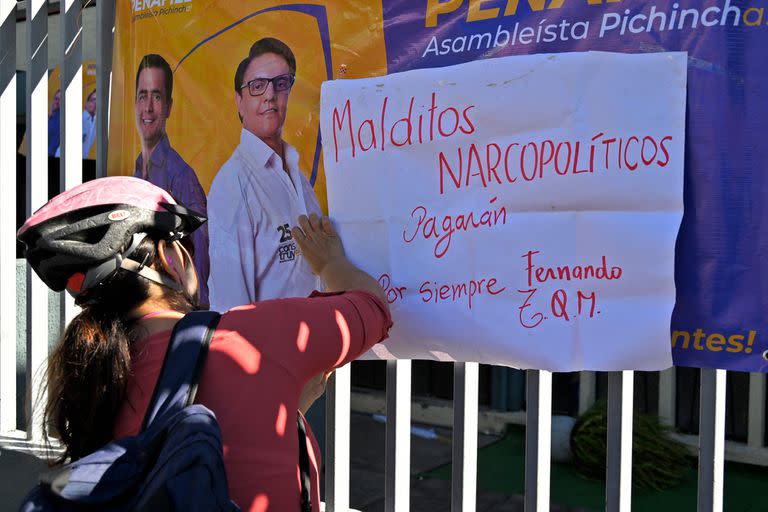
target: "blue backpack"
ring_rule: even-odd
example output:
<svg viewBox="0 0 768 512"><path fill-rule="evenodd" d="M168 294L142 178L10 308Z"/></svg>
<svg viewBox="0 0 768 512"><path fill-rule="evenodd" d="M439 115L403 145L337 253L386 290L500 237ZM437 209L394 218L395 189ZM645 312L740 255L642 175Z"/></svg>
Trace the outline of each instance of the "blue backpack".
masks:
<svg viewBox="0 0 768 512"><path fill-rule="evenodd" d="M197 382L204 364L209 344L220 314L208 311L198 311L187 314L175 327L142 429L138 435L113 441L85 457L43 476L40 483L26 497L20 508L21 512L97 510L102 511L143 511L176 510L188 512L203 511L240 511L229 497L222 451L221 433L214 414L204 406L193 403L197 388Z"/></svg>

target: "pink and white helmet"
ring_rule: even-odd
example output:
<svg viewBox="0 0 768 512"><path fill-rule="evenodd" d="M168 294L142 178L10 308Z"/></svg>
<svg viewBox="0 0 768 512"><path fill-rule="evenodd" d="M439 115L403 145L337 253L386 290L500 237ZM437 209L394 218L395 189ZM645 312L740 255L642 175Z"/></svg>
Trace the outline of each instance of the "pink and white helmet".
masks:
<svg viewBox="0 0 768 512"><path fill-rule="evenodd" d="M17 232L17 238L25 245L24 256L44 283L55 291L67 290L76 297L110 277L120 268L122 263L144 237L133 237L137 234L153 235L168 240L177 240L191 233L206 221L205 217L178 204L169 193L147 181L131 177L108 177L90 181L59 194L32 215Z"/></svg>

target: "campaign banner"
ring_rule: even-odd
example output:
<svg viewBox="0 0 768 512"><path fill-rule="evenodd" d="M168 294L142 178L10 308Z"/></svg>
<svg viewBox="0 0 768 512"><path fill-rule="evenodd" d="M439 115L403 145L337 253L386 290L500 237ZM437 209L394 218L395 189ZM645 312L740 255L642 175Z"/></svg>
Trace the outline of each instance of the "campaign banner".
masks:
<svg viewBox="0 0 768 512"><path fill-rule="evenodd" d="M685 53L635 55L587 52L508 57L357 80L339 80L323 84L321 104L321 126L330 212L338 224L349 257L378 279L386 291L394 323L387 342L371 350L378 357L416 359L428 356L447 361L473 361L555 371L636 369L657 370L672 366L668 333L674 298L674 247L682 214L686 76ZM568 91L559 91L562 83L579 83Z"/></svg>
<svg viewBox="0 0 768 512"><path fill-rule="evenodd" d="M97 107L96 82L96 62L92 60L85 60L82 65L80 76L82 87L82 159L95 160L96 156L96 129L95 115ZM60 158L61 96L61 86L60 67L56 66L50 73L48 79L48 156ZM27 156L26 132L19 147L19 153Z"/></svg>
<svg viewBox="0 0 768 512"><path fill-rule="evenodd" d="M365 2L320 0L310 3L278 1L227 2L223 0L134 0L118 4L110 124L109 174L130 175L143 172L141 154L151 155L142 142L155 128L162 129L169 146L193 173L200 189L207 195L222 167L243 148L241 141L248 119L242 120L237 69L257 41L274 37L290 48L296 60L291 85L278 84L287 99L280 127L283 141L298 152L298 168L306 179L321 210L328 211L324 158L319 124L321 83L331 80L365 78L516 55L598 51L628 53L687 52L687 108L685 120L684 212L675 249L675 303L668 337L675 365L768 372L768 319L768 273L763 271L768 242L761 229L768 212L765 167L768 150L760 139L768 127L767 79L763 64L768 38L764 5L753 0L391 0ZM141 59L156 54L166 61L174 83L157 124L137 111ZM301 259L283 226L296 221L283 215L258 234L276 238L266 251L277 269ZM551 98L581 88L591 78L585 73L551 91ZM249 292L236 297L262 299L259 282L248 282ZM297 293L298 289L273 283L262 287L280 293ZM210 253L232 250L221 243L211 243ZM639 98L627 96L623 100L642 108ZM478 87L477 94L496 94ZM247 277L246 266L235 270ZM537 105L525 105L535 115Z"/></svg>
<svg viewBox="0 0 768 512"><path fill-rule="evenodd" d="M242 127L234 97L233 83L238 65L248 54L253 42L268 37L278 38L294 52L296 64L295 77L283 130L283 138L298 150L301 169L312 183L321 206L326 207L325 177L320 156L319 111L320 87L323 82L340 76L361 77L385 74L387 69L381 9L361 5L353 0L313 3L269 2L261 1L233 2L222 0L134 0L117 5L116 35L113 64L113 100L110 121L110 145L121 149L109 152L109 174L134 174L136 160L141 148L141 138L137 129L136 88L137 71L144 56L156 53L168 62L173 73L172 107L165 122L169 141L195 172L203 189L207 192L216 174L238 144Z"/></svg>

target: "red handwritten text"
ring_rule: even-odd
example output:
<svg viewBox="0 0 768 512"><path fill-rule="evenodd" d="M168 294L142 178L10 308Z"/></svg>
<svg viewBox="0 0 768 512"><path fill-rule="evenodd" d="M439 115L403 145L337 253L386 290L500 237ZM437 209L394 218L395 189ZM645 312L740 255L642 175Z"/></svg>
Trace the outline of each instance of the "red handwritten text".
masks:
<svg viewBox="0 0 768 512"><path fill-rule="evenodd" d="M447 252L451 245L453 233L463 231L475 230L484 226L488 228L507 223L507 211L505 206L475 212L471 211L457 215L443 215L441 221L434 215L430 216L425 206L419 205L411 211L411 221L403 232L403 240L407 243L412 243L418 236L426 240L435 238L434 254L436 258L442 258ZM493 197L488 203L492 205L496 202L497 198Z"/></svg>
<svg viewBox="0 0 768 512"><path fill-rule="evenodd" d="M552 318L560 319L569 322L573 317L594 318L602 312L597 309L597 297L594 291L587 293L580 290L570 294L563 289L556 289L549 298L549 302L544 309L545 313L540 312L535 305L538 288L517 290L523 297L523 302L518 308L518 318L520 323L524 328L531 329L538 327L541 323ZM576 310L571 306L574 300L576 304Z"/></svg>
<svg viewBox="0 0 768 512"><path fill-rule="evenodd" d="M394 285L391 277L388 273L383 273L378 280L379 285L381 286L385 293L388 303L391 304L399 300L403 300L405 296L405 292L407 291L407 287Z"/></svg>
<svg viewBox="0 0 768 512"><path fill-rule="evenodd" d="M504 291L506 287L497 288L497 279L492 277L488 279L483 278L478 280L472 279L466 282L447 284L439 284L438 282L428 281L423 282L419 289L422 301L426 303L455 302L465 301L469 309L472 309L472 300L475 295L481 295L483 291L492 296L498 295Z"/></svg>
<svg viewBox="0 0 768 512"><path fill-rule="evenodd" d="M526 269L528 286L533 286L534 281L538 283L544 283L550 280L564 280L564 281L593 279L602 280L612 280L621 278L623 271L621 267L617 266L612 266L608 268L606 256L602 256L600 264L596 265L565 265L553 267L538 266L534 264L534 256L540 253L538 251L529 251L521 257L526 259L527 263Z"/></svg>
<svg viewBox="0 0 768 512"><path fill-rule="evenodd" d="M532 141L525 143L512 142L503 147L495 143L478 146L473 143L466 147L458 147L454 152L440 151L437 156L438 160L440 193L444 195L446 187L468 187L473 183L484 188L497 184L514 184L520 177L523 182L529 182L549 176L560 176L593 173L597 170L624 169L631 171L652 167L666 167L670 161L670 155L666 144L674 139L670 136L665 136L658 140L652 136L607 137L601 132L593 137L590 142L545 140L538 142Z"/></svg>
<svg viewBox="0 0 768 512"><path fill-rule="evenodd" d="M476 107L472 105L460 107L439 105L436 92L432 92L430 106L421 112L414 112L415 97L411 97L407 114L394 120L392 115L387 112L389 97L383 97L379 119L367 118L361 120L355 116L352 110L351 100L347 99L342 108L334 107L332 113L332 127L335 161L339 162L339 149L349 146L352 159L356 156L358 148L364 152L376 149L384 151L388 144L394 147L430 142L438 138L448 138L458 133L469 135L475 132L475 126L470 116L470 111Z"/></svg>

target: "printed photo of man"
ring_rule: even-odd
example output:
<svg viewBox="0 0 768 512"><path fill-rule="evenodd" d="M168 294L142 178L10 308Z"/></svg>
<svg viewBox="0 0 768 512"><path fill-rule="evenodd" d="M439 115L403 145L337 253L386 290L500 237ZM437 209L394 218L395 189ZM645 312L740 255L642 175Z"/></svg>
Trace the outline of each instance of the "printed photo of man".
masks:
<svg viewBox="0 0 768 512"><path fill-rule="evenodd" d="M311 271L309 265L299 253L290 231L301 214L322 213L311 185L299 168L299 155L295 148L282 139L290 94L296 75L296 62L292 49L276 38L263 38L252 45L248 57L241 61L234 76L234 100L242 127L240 141L233 154L216 175L208 195L211 270L209 280L211 310L224 311L236 306L273 298L306 297L313 291L322 289L322 283ZM323 394L327 375L321 374L306 384L300 398L299 408L306 416L322 451L325 434L325 402Z"/></svg>
<svg viewBox="0 0 768 512"><path fill-rule="evenodd" d="M89 94L86 100L84 109L82 115L82 158L86 159L90 152L96 137L96 122L95 118L96 108L96 90L94 89ZM56 149L54 155L56 157L60 157L60 138L58 133L56 139ZM57 111L56 124L60 122ZM51 129L51 123L49 118L49 134ZM60 91L57 91L57 95L60 95ZM52 145L49 138L49 146ZM57 104L60 102L57 99Z"/></svg>
<svg viewBox="0 0 768 512"><path fill-rule="evenodd" d="M56 156L59 149L60 141L60 126L61 90L57 89L51 101L50 112L48 123L48 152L49 156Z"/></svg>
<svg viewBox="0 0 768 512"><path fill-rule="evenodd" d="M208 195L211 270L209 280L211 308L220 311L244 304L275 298L306 296L322 286L298 251L290 232L290 227L295 225L299 214L320 213L320 208L311 185L299 168L299 153L281 137L291 91L296 75L296 62L293 52L286 44L276 38L263 38L252 45L248 55L237 68L234 79L234 101L242 127L240 141L230 158L217 173Z"/></svg>
<svg viewBox="0 0 768 512"><path fill-rule="evenodd" d="M141 141L141 151L136 160L134 176L146 180L166 190L187 208L203 215L207 215L207 204L206 197L195 172L171 146L166 129L166 123L172 111L173 74L169 64L164 58L156 54L148 54L141 59L136 75L135 114L136 127ZM207 286L209 263L208 252L208 230L205 224L191 235L194 248L194 259L200 283L200 302L204 305L208 304L208 293Z"/></svg>
<svg viewBox="0 0 768 512"><path fill-rule="evenodd" d="M82 126L82 156L84 159L88 157L96 137L96 121L95 117L96 111L96 90L94 89L88 95L83 113Z"/></svg>

